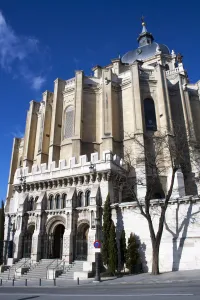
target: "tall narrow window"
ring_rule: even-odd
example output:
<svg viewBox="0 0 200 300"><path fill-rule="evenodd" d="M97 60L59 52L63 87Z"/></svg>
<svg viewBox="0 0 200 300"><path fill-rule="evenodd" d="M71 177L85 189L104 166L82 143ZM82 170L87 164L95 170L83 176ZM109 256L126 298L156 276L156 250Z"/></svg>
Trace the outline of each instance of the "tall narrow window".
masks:
<svg viewBox="0 0 200 300"><path fill-rule="evenodd" d="M94 211L91 211L91 228L95 228L95 216Z"/></svg>
<svg viewBox="0 0 200 300"><path fill-rule="evenodd" d="M157 129L156 116L155 112L155 108L153 99L149 98L144 100L144 110L145 118L146 130L151 131L156 131Z"/></svg>
<svg viewBox="0 0 200 300"><path fill-rule="evenodd" d="M84 205L84 196L83 192L79 192L78 197L78 201L77 206L79 207L83 207Z"/></svg>
<svg viewBox="0 0 200 300"><path fill-rule="evenodd" d="M65 119L64 132L64 136L65 140L67 138L71 138L73 135L74 125L73 127L74 121L74 107L72 106L68 106L65 112Z"/></svg>
<svg viewBox="0 0 200 300"><path fill-rule="evenodd" d="M49 198L49 209L52 210L53 208L53 198L52 194Z"/></svg>
<svg viewBox="0 0 200 300"><path fill-rule="evenodd" d="M28 209L29 211L33 211L34 207L34 200L32 196L31 199L29 201L29 205Z"/></svg>
<svg viewBox="0 0 200 300"><path fill-rule="evenodd" d="M56 198L56 209L60 209L60 203L61 205L60 201L61 203L60 199L60 195L57 195Z"/></svg>
<svg viewBox="0 0 200 300"><path fill-rule="evenodd" d="M62 196L62 208L66 208L66 202L67 196L68 195L64 194Z"/></svg>
<svg viewBox="0 0 200 300"><path fill-rule="evenodd" d="M89 206L90 204L90 191L87 191L85 195L85 206Z"/></svg>

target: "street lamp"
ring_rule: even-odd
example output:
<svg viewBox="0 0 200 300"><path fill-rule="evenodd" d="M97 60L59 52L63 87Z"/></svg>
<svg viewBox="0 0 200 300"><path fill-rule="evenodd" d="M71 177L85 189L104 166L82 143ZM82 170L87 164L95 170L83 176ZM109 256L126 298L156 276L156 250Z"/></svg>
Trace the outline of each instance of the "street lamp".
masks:
<svg viewBox="0 0 200 300"><path fill-rule="evenodd" d="M100 282L101 280L100 275L100 248L95 249L96 252L95 253L95 266L96 268L95 273L95 277L94 282ZM95 218L96 234L96 241L99 241L100 237L100 219L98 214L96 218ZM99 211L99 207L98 205L98 209ZM98 250L99 252L97 252Z"/></svg>
<svg viewBox="0 0 200 300"><path fill-rule="evenodd" d="M95 266L96 270L95 271L95 277L94 282L99 282L101 281L100 274L100 248L95 248ZM98 241L100 240L100 224L101 226L100 217L100 211L99 202L97 205L97 208L95 222L96 233L95 240ZM89 169L90 173L95 174L96 172L96 165L91 162L90 163Z"/></svg>

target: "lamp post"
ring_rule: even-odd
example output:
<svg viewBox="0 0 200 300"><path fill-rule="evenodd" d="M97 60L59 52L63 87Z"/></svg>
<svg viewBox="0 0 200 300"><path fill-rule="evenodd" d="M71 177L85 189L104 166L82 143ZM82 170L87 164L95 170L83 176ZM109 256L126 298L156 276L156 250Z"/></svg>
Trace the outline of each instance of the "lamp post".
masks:
<svg viewBox="0 0 200 300"><path fill-rule="evenodd" d="M94 282L99 282L101 281L100 274L100 248L95 248L95 277ZM96 233L95 236L96 241L99 241L100 239L100 224L101 226L100 217L100 207L98 202L97 204L97 208L95 222ZM90 173L95 174L96 172L96 165L91 162L90 163L89 169Z"/></svg>
<svg viewBox="0 0 200 300"><path fill-rule="evenodd" d="M96 252L101 250L99 249L101 248L98 248L94 250L96 251L95 254L95 266L96 268L95 273L95 277L94 282L99 282L101 281L100 274L100 252ZM98 215L96 219L95 217L96 234L96 240L99 241L100 237L100 219ZM98 205L98 209L99 211L99 207Z"/></svg>

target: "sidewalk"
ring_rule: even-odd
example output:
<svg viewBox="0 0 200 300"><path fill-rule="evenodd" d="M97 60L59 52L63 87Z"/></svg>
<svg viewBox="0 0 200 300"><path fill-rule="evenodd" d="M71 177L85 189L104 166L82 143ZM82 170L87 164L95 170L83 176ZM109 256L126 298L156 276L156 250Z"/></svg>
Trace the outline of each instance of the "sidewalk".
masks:
<svg viewBox="0 0 200 300"><path fill-rule="evenodd" d="M200 282L200 270L191 270L187 271L168 272L158 275L152 275L147 273L135 275L127 275L120 277L112 277L102 278L100 283L93 283L94 277L86 280L80 280L78 284L82 286L107 285L132 284L134 285L147 284L168 284L172 283L185 282L189 283L194 282ZM66 287L78 286L77 280L62 280L57 277L56 283L52 280L42 280L41 287L57 288L62 287ZM39 280L35 281L36 280L28 280L27 285L29 287L39 287ZM14 287L25 287L25 280L16 280L14 283ZM12 287L14 281L10 280L3 280L2 287ZM56 286L53 285L56 284Z"/></svg>
<svg viewBox="0 0 200 300"><path fill-rule="evenodd" d="M143 284L162 283L183 282L194 282L199 281L200 283L200 270L188 270L184 271L168 272L158 275L152 275L148 273L141 274L135 275L127 275L120 278L102 278L102 283L106 284L106 282L110 284L120 284L118 283L127 284Z"/></svg>

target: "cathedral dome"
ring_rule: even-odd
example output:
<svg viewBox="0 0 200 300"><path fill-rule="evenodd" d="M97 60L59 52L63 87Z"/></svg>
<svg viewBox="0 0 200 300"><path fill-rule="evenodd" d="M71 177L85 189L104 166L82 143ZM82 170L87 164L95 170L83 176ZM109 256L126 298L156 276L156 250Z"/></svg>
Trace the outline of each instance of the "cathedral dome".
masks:
<svg viewBox="0 0 200 300"><path fill-rule="evenodd" d="M155 55L160 52L163 54L170 54L169 48L165 45L163 44L159 44L155 42L154 41L153 35L149 32L147 31L145 23L143 21L142 25L143 25L142 31L138 38L139 46L137 49L128 52L121 58L122 63L131 64L135 61L137 60L141 60L142 61L147 59Z"/></svg>

